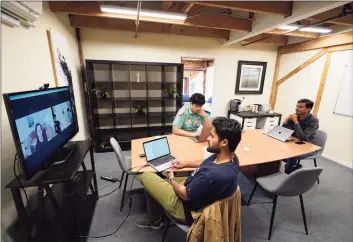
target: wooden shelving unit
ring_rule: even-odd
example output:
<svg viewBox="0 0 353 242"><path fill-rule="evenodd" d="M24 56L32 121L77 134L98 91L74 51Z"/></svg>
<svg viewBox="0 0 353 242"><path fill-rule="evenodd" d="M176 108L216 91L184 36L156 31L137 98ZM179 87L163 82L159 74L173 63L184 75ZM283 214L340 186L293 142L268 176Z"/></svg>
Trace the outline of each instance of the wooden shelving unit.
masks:
<svg viewBox="0 0 353 242"><path fill-rule="evenodd" d="M182 98L168 97L164 90L168 89L171 87L176 87L180 97L182 97L183 73L183 64L173 63L126 62L118 61L96 60L86 60L86 66L88 89L91 106L93 126L93 134L96 152L107 152L112 151L109 142L110 137L115 137L124 150L131 148L131 139L141 138L155 135L159 135L172 132L172 125L176 112L182 107ZM94 88L102 90L107 90L111 93L111 97L104 98L97 96L92 91ZM145 114L135 113L134 108L138 105L143 105L145 108Z"/></svg>

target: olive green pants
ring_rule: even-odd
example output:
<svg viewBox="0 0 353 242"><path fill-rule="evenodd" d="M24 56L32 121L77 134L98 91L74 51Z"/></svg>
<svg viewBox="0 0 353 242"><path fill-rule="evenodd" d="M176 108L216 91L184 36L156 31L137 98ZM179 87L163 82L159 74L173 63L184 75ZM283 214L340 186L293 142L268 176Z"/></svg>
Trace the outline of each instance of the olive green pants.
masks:
<svg viewBox="0 0 353 242"><path fill-rule="evenodd" d="M147 173L147 172L140 175L140 180L144 187L146 192L147 208L148 217L151 222L158 220L159 218L163 216L163 209L175 218L181 222L186 223L183 204L181 199L177 195L173 189L173 187L168 182L167 178L163 178L154 173ZM183 185L187 177L175 177L175 181Z"/></svg>

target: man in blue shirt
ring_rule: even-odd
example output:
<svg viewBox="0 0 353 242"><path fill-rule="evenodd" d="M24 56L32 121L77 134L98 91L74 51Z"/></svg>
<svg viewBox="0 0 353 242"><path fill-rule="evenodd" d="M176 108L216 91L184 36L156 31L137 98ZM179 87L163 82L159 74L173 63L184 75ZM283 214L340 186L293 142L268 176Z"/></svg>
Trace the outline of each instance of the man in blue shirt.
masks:
<svg viewBox="0 0 353 242"><path fill-rule="evenodd" d="M241 124L235 120L222 117L218 117L213 120L210 135L207 139L208 143L208 152L215 153L202 162L173 161L171 170L168 174L168 178L160 176L154 173L144 173L140 176L140 180L145 189L147 201L147 210L148 216L136 220L135 223L138 227L147 228L160 229L162 219L163 209L182 223L191 224L192 220L190 211L196 211L216 201L233 195L237 188L237 176L239 169L239 162L237 157L234 152L238 145L241 139ZM188 177L175 177L173 171L187 167L192 168L198 168Z"/></svg>
<svg viewBox="0 0 353 242"><path fill-rule="evenodd" d="M190 97L190 102L184 105L178 112L173 123L173 134L182 136L193 137L201 135L198 129L201 125L205 128L209 128L211 124L208 115L203 111L202 107L205 103L205 98L203 94L199 93L195 93Z"/></svg>

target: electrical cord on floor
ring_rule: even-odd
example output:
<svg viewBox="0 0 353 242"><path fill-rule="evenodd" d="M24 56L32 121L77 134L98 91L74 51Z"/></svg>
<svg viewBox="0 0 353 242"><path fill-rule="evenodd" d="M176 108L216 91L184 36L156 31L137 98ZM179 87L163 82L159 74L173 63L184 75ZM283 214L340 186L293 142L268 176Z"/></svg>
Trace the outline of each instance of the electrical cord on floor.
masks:
<svg viewBox="0 0 353 242"><path fill-rule="evenodd" d="M149 164L146 164L142 166L136 166L132 168L131 168L127 171L130 171L134 169L139 168L137 172L135 173L137 173L143 168L149 166ZM98 198L102 198L107 196L113 193L120 188L115 188L114 190L106 194L98 196L100 197ZM134 174L133 181L135 177L135 176Z"/></svg>
<svg viewBox="0 0 353 242"><path fill-rule="evenodd" d="M29 208L30 212L32 212L33 211L30 205L27 193L23 185L22 184L20 179L16 172L16 161L18 165L17 165L19 170L20 165L19 164L19 160L17 159L18 155L16 152L14 159L13 169L15 177L19 184L21 189L24 191L25 196L28 208Z"/></svg>
<svg viewBox="0 0 353 242"><path fill-rule="evenodd" d="M131 212L132 206L132 197L130 194L129 201L129 210L127 216L125 218L115 231L112 232L108 234L99 236L78 236L76 237L85 238L101 238L108 237L118 232L119 230L123 225L128 218ZM134 169L138 167L140 167L133 175L133 179L131 183L130 189L130 193L131 193L134 180L138 172L143 168L149 166L147 163L146 165L134 167L130 169L130 170Z"/></svg>

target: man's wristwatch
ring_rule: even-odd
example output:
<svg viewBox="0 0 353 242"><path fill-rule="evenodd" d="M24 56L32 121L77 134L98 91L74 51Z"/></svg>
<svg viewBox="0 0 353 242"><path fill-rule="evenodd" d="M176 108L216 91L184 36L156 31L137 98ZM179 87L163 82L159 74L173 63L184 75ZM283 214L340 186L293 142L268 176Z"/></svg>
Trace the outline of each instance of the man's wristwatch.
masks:
<svg viewBox="0 0 353 242"><path fill-rule="evenodd" d="M175 180L173 176L172 178L169 178L168 181L171 185L171 180Z"/></svg>

